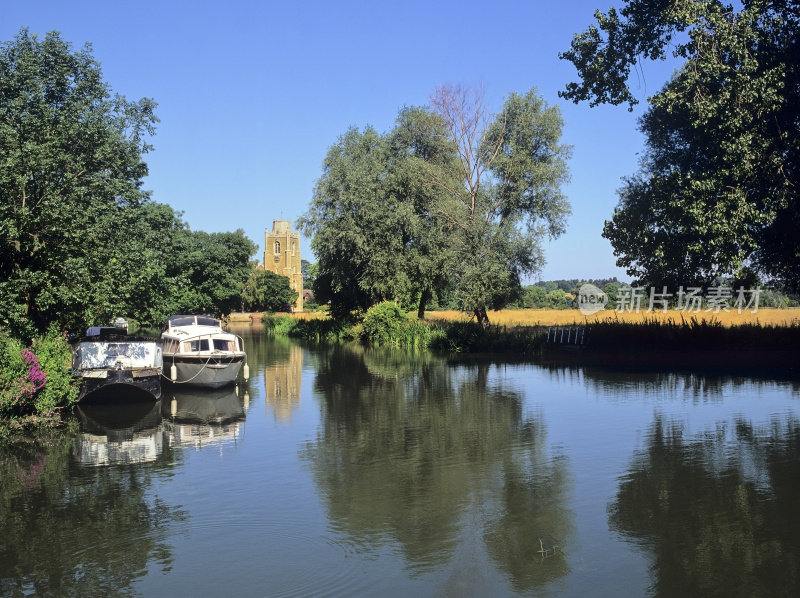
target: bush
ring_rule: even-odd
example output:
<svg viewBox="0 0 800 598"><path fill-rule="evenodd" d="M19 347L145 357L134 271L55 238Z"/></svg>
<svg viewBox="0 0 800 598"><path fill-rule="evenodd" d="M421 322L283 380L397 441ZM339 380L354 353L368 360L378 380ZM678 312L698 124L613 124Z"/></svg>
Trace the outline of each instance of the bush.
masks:
<svg viewBox="0 0 800 598"><path fill-rule="evenodd" d="M394 301L385 301L368 309L363 322L361 334L361 338L364 342L377 345L394 344L399 344L404 326L408 323L408 317Z"/></svg>
<svg viewBox="0 0 800 598"><path fill-rule="evenodd" d="M286 336L312 342L332 342L353 340L353 335L350 328L340 321L320 318L308 319L301 319L289 316L275 316L265 315L262 319L266 333L276 336Z"/></svg>
<svg viewBox="0 0 800 598"><path fill-rule="evenodd" d="M70 374L71 358L71 348L65 333L59 333L52 325L45 337L33 339L32 349L38 359L39 364L46 377L46 383L37 394L35 401L36 411L41 414L51 412L61 407L72 407L77 401L79 390L79 381Z"/></svg>
<svg viewBox="0 0 800 598"><path fill-rule="evenodd" d="M45 337L35 338L30 348L24 348L20 342L10 337L5 329L0 329L0 355L4 356L0 370L0 417L26 416L31 414L48 415L59 408L72 406L78 398L78 382L70 376L71 349L64 334L60 334L51 328Z"/></svg>
<svg viewBox="0 0 800 598"><path fill-rule="evenodd" d="M269 334L280 336L289 336L299 320L290 316L278 316L264 315L262 318L262 322L264 323L265 331Z"/></svg>
<svg viewBox="0 0 800 598"><path fill-rule="evenodd" d="M0 417L11 415L24 411L31 394L25 390L28 385L27 375L28 369L23 354L24 348L20 342L10 337L5 329L0 329L0 355L2 359L0 367Z"/></svg>

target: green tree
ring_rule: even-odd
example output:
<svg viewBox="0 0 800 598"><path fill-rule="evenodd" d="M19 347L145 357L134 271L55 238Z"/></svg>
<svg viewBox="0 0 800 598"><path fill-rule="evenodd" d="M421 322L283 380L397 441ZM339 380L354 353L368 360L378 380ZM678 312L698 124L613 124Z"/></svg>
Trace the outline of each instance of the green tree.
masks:
<svg viewBox="0 0 800 598"><path fill-rule="evenodd" d="M617 303L619 296L619 291L622 286L619 282L609 282L602 287L603 292L607 295L608 299L606 305L606 309L614 309Z"/></svg>
<svg viewBox="0 0 800 598"><path fill-rule="evenodd" d="M501 112L490 119L482 91L458 86L443 86L436 90L431 99L434 108L447 124L449 136L456 149L460 176L457 185L449 187L448 199L438 206L453 255L450 263L459 304L462 309L473 313L482 327L489 324L487 309L498 308L521 296L521 276L538 272L544 263L541 241L544 237L556 238L565 230L566 217L570 212L569 203L559 189L568 178L567 159L571 149L559 143L563 123L557 107L549 107L532 89L524 95L512 93L506 100Z"/></svg>
<svg viewBox="0 0 800 598"><path fill-rule="evenodd" d="M547 307L547 292L543 286L535 285L525 287L524 307L529 308L539 309Z"/></svg>
<svg viewBox="0 0 800 598"><path fill-rule="evenodd" d="M301 263L301 273L303 277L303 289L311 289L318 273L318 265L302 258Z"/></svg>
<svg viewBox="0 0 800 598"><path fill-rule="evenodd" d="M385 142L373 128L367 128L362 132L352 127L330 149L325 159L323 174L317 182L309 211L298 222L298 228L308 235L313 235L311 247L318 260L319 272L312 290L320 302L331 301L331 311L336 316L344 316L354 309L366 309L377 299L394 292L395 278L388 274L396 269L396 255L400 252L395 236L388 233L395 223L394 213L386 209L382 183L386 168L386 155ZM373 241L381 242L389 247L379 248Z"/></svg>
<svg viewBox="0 0 800 598"><path fill-rule="evenodd" d="M562 289L559 288L547 293L547 298L548 308L553 309L565 309L569 307L569 301L566 294Z"/></svg>
<svg viewBox="0 0 800 598"><path fill-rule="evenodd" d="M174 303L178 312L189 313L205 313L217 316L223 316L240 308L242 290L251 273L250 257L254 254L257 248L241 229L234 232L210 233L185 229L177 231L176 254L166 274L180 281Z"/></svg>
<svg viewBox="0 0 800 598"><path fill-rule="evenodd" d="M244 311L289 311L291 306L298 297L297 291L292 290L289 278L274 273L264 269L253 267L249 277L245 284L241 294Z"/></svg>
<svg viewBox="0 0 800 598"><path fill-rule="evenodd" d="M313 235L312 248L318 259L319 272L312 287L319 303L330 301L332 314L343 317L355 309L365 309L384 300L412 301L419 305L418 312L422 317L426 301L447 283L443 266L445 247L437 235L433 207L443 188L432 183L433 177L448 170L439 168L452 158L452 150L443 139L443 123L435 115L421 108L406 108L399 113L395 130L383 136L369 126L362 131L352 128L331 147L324 162L324 171L316 185L311 206L297 224L307 235Z"/></svg>
<svg viewBox="0 0 800 598"><path fill-rule="evenodd" d="M124 285L99 285L111 264L117 242L128 234L122 227L127 211L141 205L149 196L140 187L148 169L141 156L150 149L144 138L155 131L154 101L145 98L134 103L112 94L88 45L76 53L55 31L40 39L23 28L13 41L0 45L0 170L0 323L16 334L30 338L54 319L63 327L76 327L93 314L105 314L117 298L112 295Z"/></svg>
<svg viewBox="0 0 800 598"><path fill-rule="evenodd" d="M647 138L647 149L640 172L624 181L618 207L602 233L611 242L620 265L640 283L681 285L707 282L725 274L750 283L757 274L781 279L794 289L800 288L800 210L798 166L800 162L800 47L797 32L800 27L800 3L796 1L745 0L737 10L717 0L686 0L649 2L628 0L620 11L596 12L597 24L574 38L571 49L560 56L575 63L581 81L570 83L561 95L577 102L630 104L638 102L626 84L631 71L642 59L664 59L669 47L684 63L667 84L649 100L650 108L639 123Z"/></svg>
<svg viewBox="0 0 800 598"><path fill-rule="evenodd" d="M426 108L408 106L399 112L395 127L389 136L390 159L389 194L406 214L406 225L403 231L403 257L402 264L406 274L407 288L404 305L416 304L418 318L423 319L427 303L434 298L437 302L452 290L452 279L447 268L453 257L451 245L443 231L445 227L440 206L447 199L448 188L452 187L457 175L457 158L453 146L448 140L446 123L438 114Z"/></svg>

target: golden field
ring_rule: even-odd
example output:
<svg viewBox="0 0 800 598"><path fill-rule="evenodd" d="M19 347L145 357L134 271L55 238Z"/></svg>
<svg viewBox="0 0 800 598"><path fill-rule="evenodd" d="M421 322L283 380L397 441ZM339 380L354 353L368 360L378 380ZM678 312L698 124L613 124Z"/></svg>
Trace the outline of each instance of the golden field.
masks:
<svg viewBox="0 0 800 598"><path fill-rule="evenodd" d="M641 323L654 320L680 322L695 319L699 322L719 322L726 326L733 326L743 324L756 324L776 326L800 325L800 308L777 309L773 308L761 308L755 313L746 310L741 313L734 309L728 312L685 312L670 310L665 313L661 311L618 312L611 310L602 311L590 316L585 316L578 310L512 309L488 312L490 324L509 326L544 326L565 325L612 321ZM471 314L453 310L426 311L425 320L466 321L473 319ZM232 324L260 324L262 313L232 313L227 320ZM277 313L276 316L289 316L300 319L318 319L327 317L326 312ZM411 317L415 317L416 312L408 312Z"/></svg>
<svg viewBox="0 0 800 598"><path fill-rule="evenodd" d="M693 313L669 310L665 313L661 311L618 312L611 310L602 311L590 316L585 316L578 310L553 310L531 309L488 311L490 324L510 326L520 325L529 326L544 326L565 325L612 321L639 323L656 319L660 321L689 322L694 318L698 321L719 322L726 326L734 326L744 324L756 324L778 326L800 325L800 308L779 309L773 308L761 308L755 313L743 310L741 314L735 309L728 312L721 311L717 313L700 311ZM425 318L429 320L468 321L472 319L471 315L458 311L428 311Z"/></svg>

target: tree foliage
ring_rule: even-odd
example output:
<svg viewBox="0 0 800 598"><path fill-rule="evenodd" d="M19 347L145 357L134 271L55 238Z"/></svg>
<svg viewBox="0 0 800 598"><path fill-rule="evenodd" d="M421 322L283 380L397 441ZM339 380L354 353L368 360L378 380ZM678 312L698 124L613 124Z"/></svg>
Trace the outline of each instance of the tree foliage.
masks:
<svg viewBox="0 0 800 598"><path fill-rule="evenodd" d="M155 103L148 98L133 102L112 93L88 44L77 52L54 31L41 39L23 28L14 40L0 45L0 287L0 321L14 336L29 339L46 330L51 321L62 329L77 331L88 325L108 322L115 316L126 315L144 324L155 325L168 314L183 311L224 314L238 307L240 291L249 274L249 259L256 247L241 232L212 234L191 231L170 206L151 202L141 183L148 170L143 157L151 148L146 139L155 132Z"/></svg>
<svg viewBox="0 0 800 598"><path fill-rule="evenodd" d="M242 290L251 273L250 258L256 251L256 247L241 229L233 232L212 233L184 230L178 231L177 238L178 249L168 270L168 274L182 283L175 298L178 313L205 313L217 316L223 316L240 308Z"/></svg>
<svg viewBox="0 0 800 598"><path fill-rule="evenodd" d="M298 297L298 292L292 289L289 278L261 268L253 267L241 295L244 311L271 311L280 312L289 311L291 306Z"/></svg>
<svg viewBox="0 0 800 598"><path fill-rule="evenodd" d="M428 298L445 287L447 280L442 266L445 252L431 211L443 190L430 180L452 157L451 149L443 142L443 124L435 115L423 109L410 108L400 111L395 129L391 133L382 135L369 126L362 131L352 127L330 149L324 162L323 173L316 185L311 206L298 225L307 235L313 235L312 248L318 259L318 271L313 288L316 301L330 302L333 315L345 316L355 309L365 309L384 300L394 299L417 304L421 314Z"/></svg>
<svg viewBox="0 0 800 598"><path fill-rule="evenodd" d="M487 309L500 307L521 294L520 276L535 272L544 262L539 240L546 235L554 237L563 232L569 206L559 187L566 180L568 148L558 143L562 123L557 108L547 107L533 90L522 96L512 93L499 116L490 117L480 95L464 88L443 87L434 94L431 108L405 108L399 112L394 130L383 136L371 128L349 130L329 151L309 210L299 225L310 236L320 270L313 289L319 302L331 301L332 313L342 315L387 300L396 300L406 307L417 306L420 319L429 299L453 296L461 308L474 313L482 324L488 324Z"/></svg>
<svg viewBox="0 0 800 598"><path fill-rule="evenodd" d="M577 101L633 105L637 102L627 85L628 76L642 59L664 59L669 48L685 63L661 90L649 99L650 107L639 123L647 138L647 150L639 172L624 181L618 206L602 235L611 241L620 266L640 282L655 284L698 284L729 274L749 283L758 274L783 280L795 289L800 288L800 202L798 198L798 165L800 161L800 49L797 32L800 27L800 3L793 1L746 0L738 10L717 0L688 0L648 2L628 0L622 10L596 14L597 24L574 38L571 49L561 55L576 65L581 81L570 83L561 95Z"/></svg>
<svg viewBox="0 0 800 598"><path fill-rule="evenodd" d="M449 188L448 200L437 207L445 224L448 241L453 252L452 264L459 307L473 313L480 324L488 325L487 309L496 309L521 296L521 276L538 272L544 263L544 255L540 243L544 237L556 238L564 231L570 207L560 188L568 178L567 159L571 149L559 143L563 122L557 107L548 107L533 89L522 95L513 92L506 100L501 112L493 117L489 115L482 90L455 86L442 86L432 96L433 108L447 123L449 136L456 149L459 165L456 185Z"/></svg>
<svg viewBox="0 0 800 598"><path fill-rule="evenodd" d="M44 330L50 318L61 315L64 324L71 324L92 312L102 311L109 298L97 292L97 282L108 278L109 251L115 246L126 212L148 199L140 184L148 169L141 156L150 149L144 138L152 133L156 120L153 101L146 98L133 103L118 95L112 96L88 45L77 53L54 32L41 39L23 29L13 41L0 45L0 153L4 157L0 175L0 295L3 316L0 323L30 335L34 329Z"/></svg>

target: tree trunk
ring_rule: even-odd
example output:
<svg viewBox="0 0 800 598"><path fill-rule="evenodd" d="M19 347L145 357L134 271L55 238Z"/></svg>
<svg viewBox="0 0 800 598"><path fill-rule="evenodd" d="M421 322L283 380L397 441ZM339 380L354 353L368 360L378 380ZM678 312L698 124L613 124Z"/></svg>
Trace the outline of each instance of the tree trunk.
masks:
<svg viewBox="0 0 800 598"><path fill-rule="evenodd" d="M475 309L474 314L478 323L484 330L489 326L489 320L487 312L485 306L480 307Z"/></svg>
<svg viewBox="0 0 800 598"><path fill-rule="evenodd" d="M425 313L425 307L427 302L430 298L431 295L429 290L423 290L421 294L417 315L418 320L423 320Z"/></svg>

